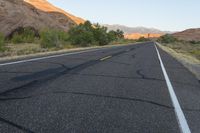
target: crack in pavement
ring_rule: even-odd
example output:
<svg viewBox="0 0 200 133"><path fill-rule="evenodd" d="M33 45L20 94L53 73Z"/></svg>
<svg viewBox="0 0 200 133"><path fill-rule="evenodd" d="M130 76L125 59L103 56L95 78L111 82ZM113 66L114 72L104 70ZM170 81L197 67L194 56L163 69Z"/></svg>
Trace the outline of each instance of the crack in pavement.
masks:
<svg viewBox="0 0 200 133"><path fill-rule="evenodd" d="M136 54L134 54L133 53L132 58L135 58L136 56Z"/></svg>
<svg viewBox="0 0 200 133"><path fill-rule="evenodd" d="M136 71L137 75L139 75L142 79L147 80L152 80L165 81L164 79L160 79L147 77L143 74L141 69L140 69Z"/></svg>
<svg viewBox="0 0 200 133"><path fill-rule="evenodd" d="M50 61L47 62L43 61L45 62L37 61L35 62L38 63L46 63L51 64L58 65L64 68L65 69L71 69L65 65L61 63L53 62L48 62Z"/></svg>
<svg viewBox="0 0 200 133"><path fill-rule="evenodd" d="M114 61L109 61L107 62L118 64L129 66L132 64L122 62Z"/></svg>
<svg viewBox="0 0 200 133"><path fill-rule="evenodd" d="M41 72L35 73L29 75L25 75L13 78L14 81L18 81L34 79L34 80L21 86L10 89L0 93L0 95L4 95L13 91L14 92L21 90L19 89L24 89L36 86L40 86L50 81L56 80L58 77L71 73L75 72L79 72L87 68L96 64L100 63L101 62L98 58L98 60L91 60L78 65L71 68L66 67L64 64L58 63L53 63L59 65L60 65L60 67L52 69L48 69ZM120 55L126 52L124 51L119 51L121 52L114 53L112 56L112 57ZM64 70L61 70L61 68L64 68ZM52 73L50 72L55 72L56 70L56 73ZM46 77L43 77L44 76ZM36 78L38 79L35 79Z"/></svg>
<svg viewBox="0 0 200 133"><path fill-rule="evenodd" d="M145 79L146 78L144 74L143 74L141 69L139 70L137 70L136 73L140 76L141 76L142 79Z"/></svg>
<svg viewBox="0 0 200 133"><path fill-rule="evenodd" d="M7 124L17 128L18 129L24 132L29 133L34 133L34 132L27 128L17 124L11 121L5 119L1 117L0 116L0 121Z"/></svg>
<svg viewBox="0 0 200 133"><path fill-rule="evenodd" d="M140 69L136 71L137 74L143 78L141 79L152 80L150 79L155 80L153 79L158 80L160 79L153 78L149 78L147 77L143 74L141 69ZM200 87L199 85L196 85L188 83L184 83L179 81L173 80L170 81L173 83L184 85L195 87ZM161 79L159 80L166 81L163 79L164 80ZM200 84L200 79L199 82Z"/></svg>
<svg viewBox="0 0 200 133"><path fill-rule="evenodd" d="M34 72L28 72L22 71L18 72L14 71L0 71L1 74L5 73L14 74L29 74Z"/></svg>
<svg viewBox="0 0 200 133"><path fill-rule="evenodd" d="M31 87L40 86L50 81L56 80L59 77L69 73L69 72L74 70L79 71L86 68L87 67L91 65L93 65L97 63L97 61L89 61L89 62L81 64L72 68L68 69L68 68L63 70L63 71L56 73L47 77L42 78L38 79L36 79L25 84L18 87L13 88L0 93L0 96L5 95L11 92L15 93L17 91L24 90ZM19 78L22 79L27 79L26 76L27 78L27 74L25 77ZM32 76L33 75L29 76L32 77Z"/></svg>
<svg viewBox="0 0 200 133"><path fill-rule="evenodd" d="M146 103L162 107L169 109L174 109L174 107L172 106L170 106L156 102L150 100L146 100L137 98L126 97L118 96L105 95L90 93L77 92L67 91L69 92L65 91L52 91L54 92L49 92L41 93L29 96L21 97L16 97L4 98L0 98L0 101L10 101L21 100L30 99L38 97L45 96L52 94L66 94L79 95L95 97L100 98L106 98L118 100L134 101L137 102ZM200 109L195 109L181 108L185 111L192 112L200 112Z"/></svg>
<svg viewBox="0 0 200 133"><path fill-rule="evenodd" d="M7 101L20 100L29 99L37 97L42 96L53 94L68 94L79 95L90 96L104 98L108 98L121 100L134 101L139 102L152 104L157 106L166 107L164 108L174 109L173 107L166 105L158 103L153 101L140 99L127 97L115 96L105 95L97 94L87 93L79 92L75 92L59 91L55 91L51 92L41 93L29 96L21 97L16 97L4 98L0 98L0 101Z"/></svg>
<svg viewBox="0 0 200 133"><path fill-rule="evenodd" d="M134 77L122 76L110 75L96 74L86 74L74 73L70 73L70 75L76 75L85 76L89 76L94 77L92 76L97 77L105 77L114 78L129 79L134 79L149 80L155 80L163 82L165 82L165 80L160 79L148 78L144 78Z"/></svg>

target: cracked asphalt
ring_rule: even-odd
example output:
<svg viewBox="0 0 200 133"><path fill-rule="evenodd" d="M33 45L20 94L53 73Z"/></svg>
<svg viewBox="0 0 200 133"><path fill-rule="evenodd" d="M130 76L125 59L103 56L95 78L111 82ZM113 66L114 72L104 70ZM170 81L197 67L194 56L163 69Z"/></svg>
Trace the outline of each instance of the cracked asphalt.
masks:
<svg viewBox="0 0 200 133"><path fill-rule="evenodd" d="M163 74L160 65L156 50L152 41L147 43L127 45L100 49L93 51L34 61L4 66L0 66L0 133L19 133L23 132L42 133L122 133L179 133L180 131L174 110ZM200 133L200 83L192 73L191 73L172 57L160 49L159 50L175 92L179 101L192 133Z"/></svg>

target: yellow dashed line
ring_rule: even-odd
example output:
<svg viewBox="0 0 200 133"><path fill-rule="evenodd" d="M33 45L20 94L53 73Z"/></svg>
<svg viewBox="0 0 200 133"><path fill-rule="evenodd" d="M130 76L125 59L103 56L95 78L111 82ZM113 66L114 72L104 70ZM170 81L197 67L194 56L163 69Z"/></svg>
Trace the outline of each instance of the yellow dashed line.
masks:
<svg viewBox="0 0 200 133"><path fill-rule="evenodd" d="M103 61L108 59L112 57L113 56L109 56L105 57L99 60Z"/></svg>

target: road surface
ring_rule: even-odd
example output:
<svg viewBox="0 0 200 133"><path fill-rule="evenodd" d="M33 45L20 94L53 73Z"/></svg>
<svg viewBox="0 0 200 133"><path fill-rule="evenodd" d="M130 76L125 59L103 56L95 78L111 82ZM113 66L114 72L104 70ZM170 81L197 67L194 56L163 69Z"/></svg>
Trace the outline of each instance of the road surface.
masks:
<svg viewBox="0 0 200 133"><path fill-rule="evenodd" d="M163 69L160 65L163 63L179 105L189 129L193 133L200 133L200 82L185 68L178 62L165 52L158 48L158 53L153 42L137 44L106 48L95 49L66 54L34 59L30 59L8 63L0 63L0 133L19 133L23 132L46 133L141 133L179 133L186 127L182 127L180 123L185 120L178 117L176 107L173 102L174 102L169 90L169 83L166 82L166 75L163 74ZM160 62L158 54L159 52L162 63Z"/></svg>

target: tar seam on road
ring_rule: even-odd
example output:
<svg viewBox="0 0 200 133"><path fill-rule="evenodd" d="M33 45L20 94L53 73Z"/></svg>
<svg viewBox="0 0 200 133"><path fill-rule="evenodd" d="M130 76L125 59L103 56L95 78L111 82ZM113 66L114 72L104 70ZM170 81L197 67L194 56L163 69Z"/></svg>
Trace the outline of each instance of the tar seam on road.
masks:
<svg viewBox="0 0 200 133"><path fill-rule="evenodd" d="M34 132L27 128L20 125L16 125L18 124L12 122L0 117L0 121L15 127L22 131L26 133L34 133Z"/></svg>
<svg viewBox="0 0 200 133"><path fill-rule="evenodd" d="M157 52L157 53L160 63L162 69L166 82L170 95L174 108L175 112L179 125L180 129L182 133L191 133L191 131L189 127L186 119L180 105L176 95L174 91L173 87L170 80L165 68L161 58L160 54L156 45L156 44L154 45Z"/></svg>
<svg viewBox="0 0 200 133"><path fill-rule="evenodd" d="M108 59L112 57L113 56L109 56L105 57L99 60L103 61Z"/></svg>
<svg viewBox="0 0 200 133"><path fill-rule="evenodd" d="M30 59L18 61L13 62L5 63L0 64L0 68L2 66L5 66L10 65L23 63L35 61L46 59L54 58L59 57L71 55L84 53L96 51L100 50L102 49L91 49L93 50L88 50L76 52L62 54L49 56L37 58Z"/></svg>

